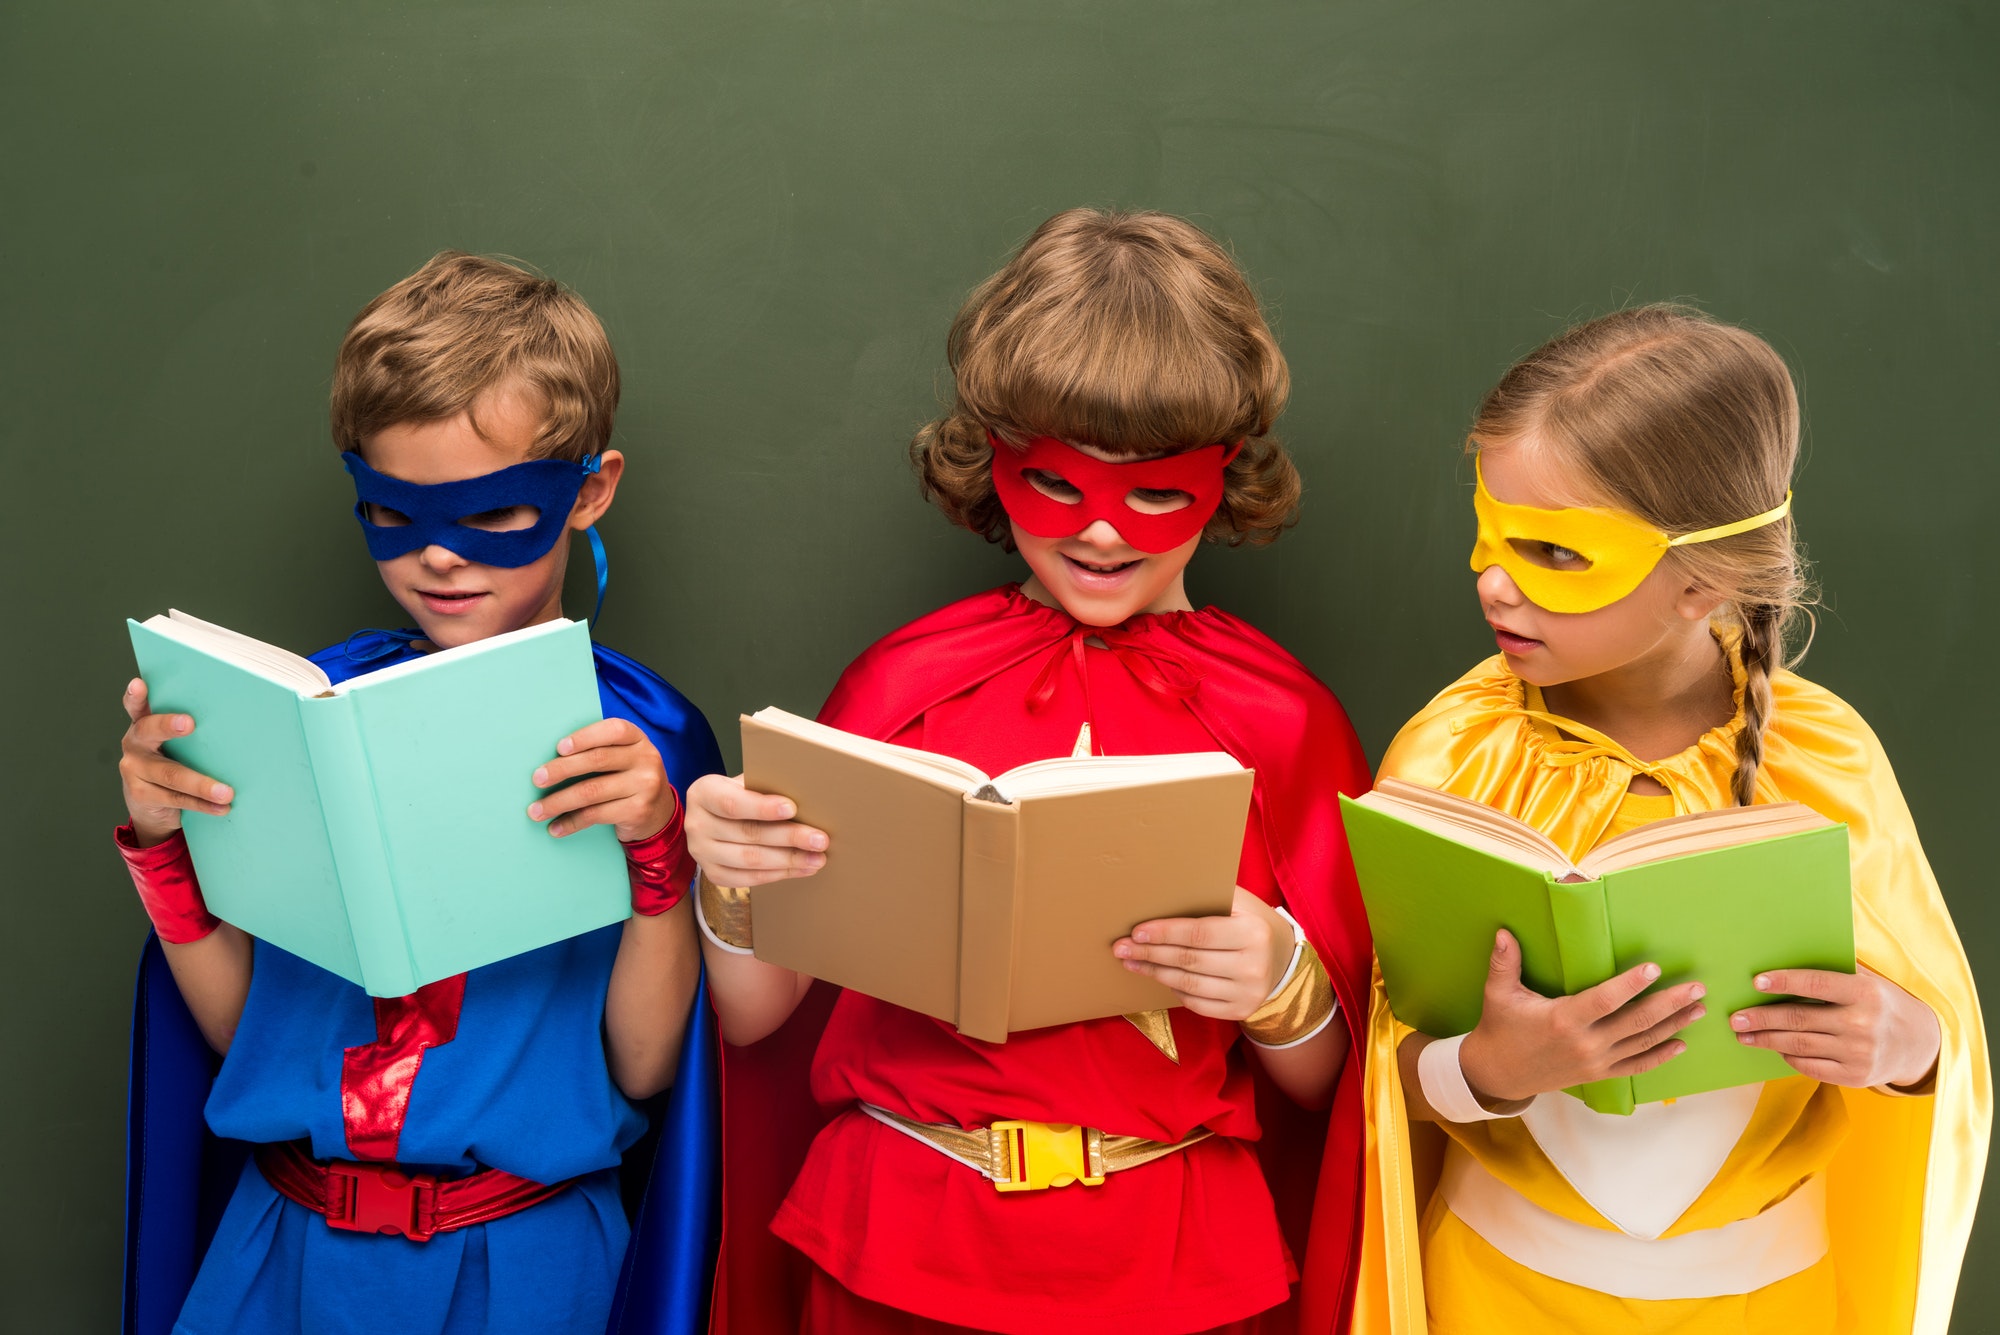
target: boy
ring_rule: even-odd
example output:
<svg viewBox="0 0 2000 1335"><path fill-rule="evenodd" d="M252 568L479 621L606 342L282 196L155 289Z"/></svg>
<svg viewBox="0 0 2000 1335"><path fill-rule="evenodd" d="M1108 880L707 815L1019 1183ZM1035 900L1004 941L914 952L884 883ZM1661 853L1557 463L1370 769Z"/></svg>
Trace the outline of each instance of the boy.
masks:
<svg viewBox="0 0 2000 1335"><path fill-rule="evenodd" d="M178 1331L603 1331L628 1236L615 1170L645 1124L630 1102L660 1092L672 1078L699 972L676 785L721 768L710 727L684 696L639 664L599 645L594 651L605 720L557 740L531 780L550 792L523 812L559 838L596 823L613 825L627 852L635 915L625 922L431 984L409 997L371 1000L358 988L207 915L180 830L181 812L227 813L234 791L163 756L162 744L199 726L188 715L152 713L143 681L129 685L121 774L130 821L117 838L189 1012L223 1063L205 1112L214 1133L255 1144L174 1329ZM359 633L313 657L336 680L559 617L570 532L591 528L611 506L625 461L607 446L619 395L618 367L603 328L581 300L554 282L495 261L447 251L370 303L353 322L336 358L332 428L358 492L357 514L385 585L418 629Z"/></svg>

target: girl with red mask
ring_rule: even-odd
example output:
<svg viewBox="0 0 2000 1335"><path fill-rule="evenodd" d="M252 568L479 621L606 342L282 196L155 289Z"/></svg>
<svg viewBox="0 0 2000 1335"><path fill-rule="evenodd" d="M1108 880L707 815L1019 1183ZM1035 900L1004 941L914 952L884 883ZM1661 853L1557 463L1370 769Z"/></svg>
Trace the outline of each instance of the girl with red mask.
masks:
<svg viewBox="0 0 2000 1335"><path fill-rule="evenodd" d="M1298 475L1270 431L1288 393L1287 367L1240 272L1212 238L1170 216L1072 210L1049 220L967 302L949 336L956 400L911 446L926 494L957 524L1020 553L1027 579L953 603L889 635L849 666L819 717L848 731L957 756L993 773L1049 756L1226 750L1257 774L1230 914L1141 924L1109 949L1178 994L1179 1008L1020 1032L997 1046L962 1036L949 1024L755 960L749 887L813 873L838 851L783 800L715 775L688 791L689 848L700 864L706 961L725 1045L725 1238L714 1308L718 1330L840 1332L1252 1331L1273 1315L1290 1328L1300 1269L1312 1276L1302 1302L1310 1329L1344 1324L1353 1263L1360 1120L1359 1071L1350 1056L1368 996L1370 950L1338 816L1337 794L1365 789L1369 772L1335 697L1288 653L1240 620L1188 601L1184 569L1203 541L1268 543L1293 519ZM1019 1190L987 1127L1030 1122L1029 1146L1061 1143L1104 1167L1100 1184Z"/></svg>

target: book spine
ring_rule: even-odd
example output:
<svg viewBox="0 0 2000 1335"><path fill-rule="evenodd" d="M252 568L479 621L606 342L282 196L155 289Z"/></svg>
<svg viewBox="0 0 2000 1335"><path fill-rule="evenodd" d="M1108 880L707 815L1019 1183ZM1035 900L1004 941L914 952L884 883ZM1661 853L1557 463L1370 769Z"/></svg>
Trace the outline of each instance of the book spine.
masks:
<svg viewBox="0 0 2000 1335"><path fill-rule="evenodd" d="M1601 880L1566 882L1549 879L1549 903L1560 955L1561 973L1565 995L1573 995L1610 979L1617 971L1604 884ZM1595 1112L1628 1116L1635 1108L1631 1077L1614 1077L1568 1090Z"/></svg>
<svg viewBox="0 0 2000 1335"><path fill-rule="evenodd" d="M999 1044L1008 1038L1015 947L1019 928L1017 873L1021 824L1020 807L968 797L964 804L961 877L958 1010L956 1027L963 1035Z"/></svg>
<svg viewBox="0 0 2000 1335"><path fill-rule="evenodd" d="M412 994L420 985L403 921L376 803L374 787L352 695L344 693L300 700L302 722L340 887L362 976L361 985L370 996L391 997Z"/></svg>

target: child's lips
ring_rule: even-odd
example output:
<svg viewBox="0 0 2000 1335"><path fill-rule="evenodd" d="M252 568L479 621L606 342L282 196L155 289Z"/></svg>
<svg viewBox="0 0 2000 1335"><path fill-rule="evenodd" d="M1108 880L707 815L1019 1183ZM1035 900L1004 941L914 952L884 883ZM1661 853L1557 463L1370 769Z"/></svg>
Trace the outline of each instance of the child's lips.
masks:
<svg viewBox="0 0 2000 1335"><path fill-rule="evenodd" d="M445 615L455 615L469 612L486 594L475 591L442 591L416 590L429 611Z"/></svg>
<svg viewBox="0 0 2000 1335"><path fill-rule="evenodd" d="M1131 578L1140 565L1139 560L1119 561L1086 561L1074 556L1063 554L1069 575L1079 588L1087 591L1106 592L1119 588Z"/></svg>
<svg viewBox="0 0 2000 1335"><path fill-rule="evenodd" d="M1524 655L1542 647L1541 641L1522 636L1495 625L1493 628L1497 645L1503 653L1518 656Z"/></svg>

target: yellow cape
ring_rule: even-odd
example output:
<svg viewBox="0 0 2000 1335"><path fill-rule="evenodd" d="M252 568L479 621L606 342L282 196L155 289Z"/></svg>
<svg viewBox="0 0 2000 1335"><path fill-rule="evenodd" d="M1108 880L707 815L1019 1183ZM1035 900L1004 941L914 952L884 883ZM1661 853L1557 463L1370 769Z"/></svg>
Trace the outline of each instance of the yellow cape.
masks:
<svg viewBox="0 0 2000 1335"><path fill-rule="evenodd" d="M1756 799L1799 801L1850 828L1857 954L1863 963L1924 1001L1938 1016L1943 1042L1933 1096L1897 1098L1866 1090L1844 1090L1852 1130L1829 1170L1829 1217L1844 1333L1945 1333L1983 1174L1991 1119L1990 1073L1982 1021L1969 966L1885 754L1866 722L1834 694L1787 672L1772 681L1774 705ZM1643 770L1668 787L1678 812L1727 807L1741 721L1739 671L1737 717L1676 757L1643 765L1601 733L1564 721L1565 738L1524 708L1524 686L1496 655L1442 692L1397 735L1380 772L1487 803L1541 829L1574 858L1593 845L1609 825L1635 771ZM1426 1321L1418 1230L1436 1175L1443 1139L1434 1127L1407 1122L1395 1046L1409 1030L1392 1017L1376 971L1363 1095L1368 1117L1362 1256L1353 1330L1368 1335L1425 1335Z"/></svg>

